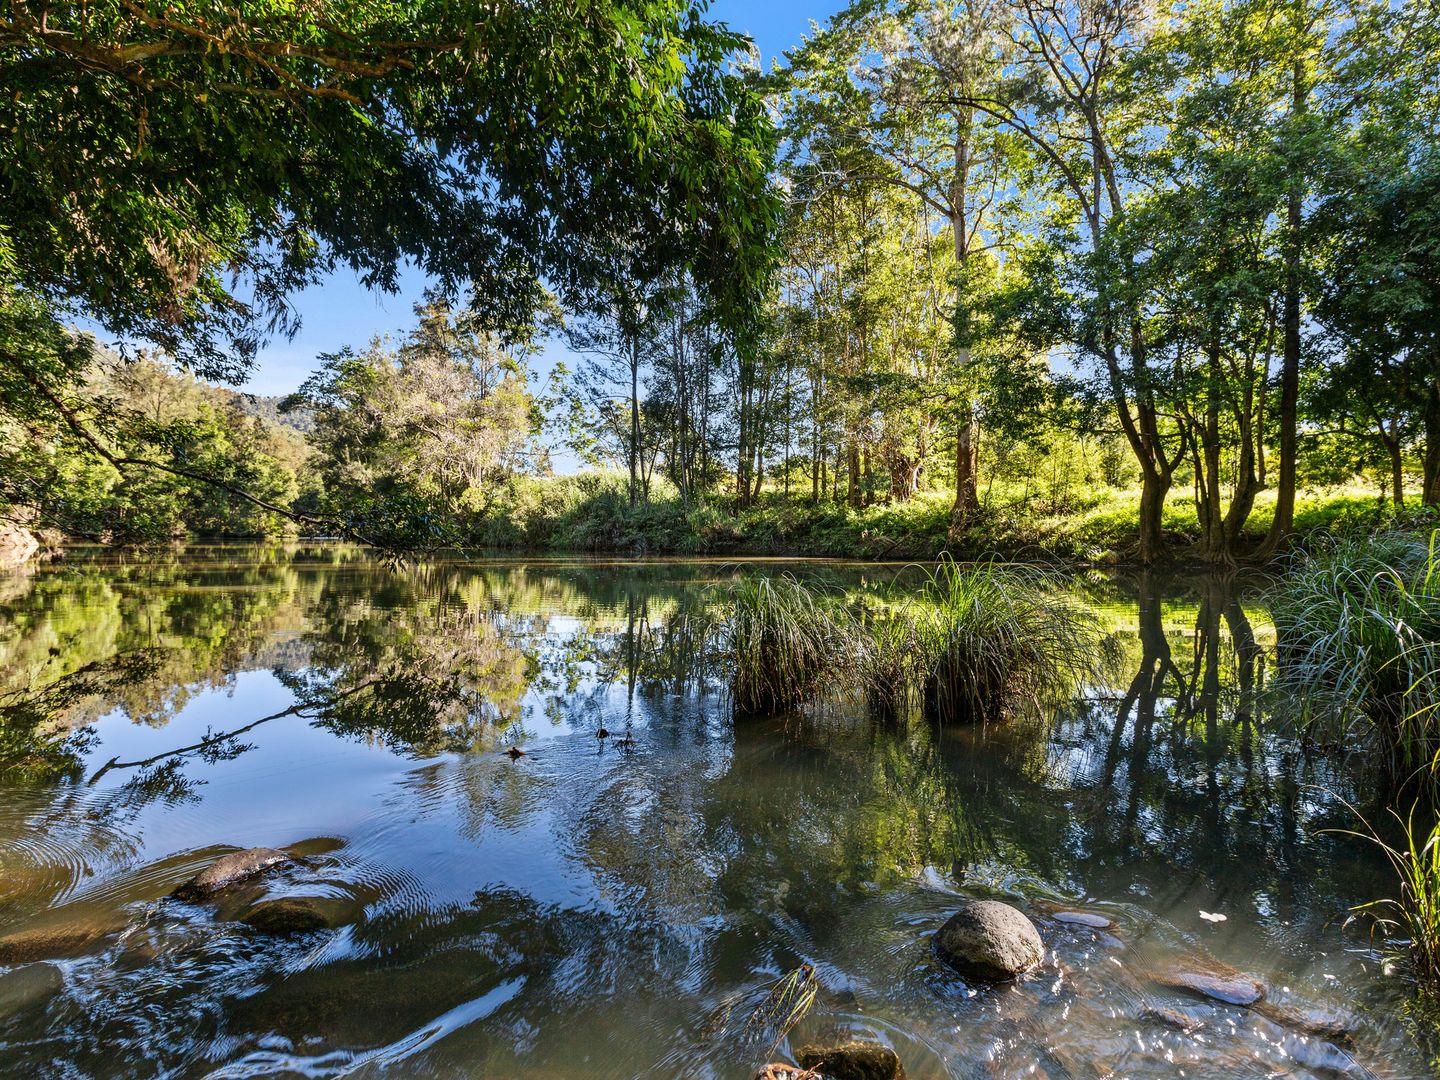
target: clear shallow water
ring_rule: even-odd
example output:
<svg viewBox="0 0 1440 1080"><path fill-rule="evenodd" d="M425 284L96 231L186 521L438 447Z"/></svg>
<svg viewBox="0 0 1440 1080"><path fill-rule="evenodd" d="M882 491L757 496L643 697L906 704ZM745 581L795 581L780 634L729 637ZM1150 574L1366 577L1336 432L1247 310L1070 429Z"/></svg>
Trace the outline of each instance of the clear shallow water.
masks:
<svg viewBox="0 0 1440 1080"><path fill-rule="evenodd" d="M504 560L392 570L350 548L232 548L128 559L82 553L30 575L0 579L0 684L11 704L48 685L74 691L49 703L94 732L55 776L39 768L0 787L0 939L45 942L0 978L0 1072L31 1076L749 1077L760 1063L841 1031L894 1045L911 1077L1426 1076L1400 1009L1405 990L1386 977L1363 929L1343 927L1347 906L1383 893L1386 875L1365 845L1326 830L1351 824L1339 796L1365 796L1325 761L1305 756L1260 707L1268 635L1233 581L1087 577L1074 585L1108 633L1095 685L1042 722L981 729L872 725L857 709L776 720L731 717L713 622L735 563ZM933 957L929 935L966 898L1006 898L1036 919L1050 953L1042 969L1011 987L970 986ZM215 907L165 900L173 888L229 849L293 845L307 862ZM824 987L802 1025L774 1050L740 1037L737 1024L777 978L810 962ZM268 937L235 920L258 891L322 896L348 915L341 928ZM1231 965L1265 981L1270 1002L1261 1012L1217 1005L1166 986L1166 972ZM898 567L762 563L822 575L848 588L905 588ZM1113 920L1105 932L1055 921L1054 911L1079 908ZM1200 1029L1180 1032L1146 1010L1178 1009ZM1318 1022L1342 1021L1348 1040L1314 1034Z"/></svg>

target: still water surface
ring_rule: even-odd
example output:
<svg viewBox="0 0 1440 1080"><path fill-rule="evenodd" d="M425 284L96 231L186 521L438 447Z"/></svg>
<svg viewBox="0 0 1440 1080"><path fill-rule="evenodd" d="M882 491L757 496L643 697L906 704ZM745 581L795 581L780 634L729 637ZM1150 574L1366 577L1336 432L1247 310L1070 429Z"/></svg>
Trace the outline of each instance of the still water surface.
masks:
<svg viewBox="0 0 1440 1080"><path fill-rule="evenodd" d="M30 574L0 577L0 691L77 733L25 773L0 782L0 943L22 941L0 970L0 1072L14 1076L748 1078L761 1063L842 1033L893 1045L911 1077L1426 1076L1400 1005L1405 999L1361 928L1344 926L1347 907L1385 891L1385 872L1364 844L1327 830L1352 824L1340 797L1364 797L1351 778L1293 744L1263 695L1269 635L1257 610L1234 580L1089 576L1073 585L1107 633L1093 686L1050 716L988 730L871 724L858 707L778 720L731 716L716 618L734 574L791 569L850 589L905 590L909 571L876 565L502 559L393 569L353 548L202 547L146 558L82 552ZM1032 915L1050 951L1043 968L1011 987L972 986L935 959L929 935L968 898L1004 898ZM167 900L172 889L228 850L290 846L306 861L215 907ZM777 1047L737 1023L780 976L812 963L823 987L809 1016ZM339 927L275 937L236 921L258 892L324 897ZM1263 980L1269 1001L1260 1011L1215 1004L1166 986L1167 972L1228 965ZM1103 932L1051 918L1064 909L1100 913L1114 924Z"/></svg>

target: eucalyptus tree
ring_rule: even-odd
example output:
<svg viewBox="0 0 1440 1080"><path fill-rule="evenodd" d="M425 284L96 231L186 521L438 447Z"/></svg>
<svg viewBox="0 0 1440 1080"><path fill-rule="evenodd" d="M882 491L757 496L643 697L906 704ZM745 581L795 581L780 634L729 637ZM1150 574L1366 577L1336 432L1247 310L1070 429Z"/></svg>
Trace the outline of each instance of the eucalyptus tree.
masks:
<svg viewBox="0 0 1440 1080"><path fill-rule="evenodd" d="M633 259L604 281L584 310L566 324L566 336L570 347L587 358L574 386L605 428L622 428L615 433L629 474L628 503L634 508L642 491L641 371L647 366L651 344L658 333L665 281L655 279ZM616 386L629 391L623 414L613 406Z"/></svg>
<svg viewBox="0 0 1440 1080"><path fill-rule="evenodd" d="M1010 11L1001 0L857 0L790 57L796 98L790 129L803 149L806 139L820 133L831 142L848 142L864 152L851 155L849 174L836 180L869 180L897 186L913 194L944 222L950 233L955 271L953 311L964 324L966 260L986 247L987 215L1007 184L1008 154L998 125L975 105L978 99L992 95L1002 80L1009 38ZM969 340L963 330L957 337L949 391L955 424L956 520L960 524L977 504L976 429Z"/></svg>
<svg viewBox="0 0 1440 1080"><path fill-rule="evenodd" d="M458 539L456 527L464 515L484 512L502 483L541 464L535 443L542 417L528 386L528 367L541 327L512 328L506 339L484 328L486 320L436 299L417 308L417 326L396 349L379 340L360 352L349 348L320 357L321 367L286 403L287 408L306 407L315 421L310 440L324 489L321 509L329 520L360 523L352 529L380 535L397 548L417 548Z"/></svg>

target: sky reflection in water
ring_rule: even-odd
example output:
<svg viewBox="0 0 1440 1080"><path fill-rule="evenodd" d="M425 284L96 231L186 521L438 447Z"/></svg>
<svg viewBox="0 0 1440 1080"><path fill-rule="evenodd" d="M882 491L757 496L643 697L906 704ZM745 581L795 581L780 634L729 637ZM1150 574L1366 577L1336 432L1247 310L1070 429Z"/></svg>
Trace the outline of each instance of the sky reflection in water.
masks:
<svg viewBox="0 0 1440 1080"><path fill-rule="evenodd" d="M20 994L50 974L0 975L0 1061L25 1074L117 1076L389 1075L532 1077L748 1077L766 1053L714 1021L805 961L823 983L816 1007L776 1055L840 1029L895 1045L911 1076L1422 1076L1424 1067L1364 933L1341 929L1346 906L1384 890L1384 871L1363 845L1320 829L1350 824L1339 798L1350 780L1292 747L1263 707L1267 631L1235 581L1089 577L1074 584L1109 634L1095 686L1044 722L993 729L874 726L855 708L781 720L732 719L723 690L723 591L732 563L512 560L391 570L350 548L198 548L158 559L87 556L0 584L0 682L10 705L65 678L88 693L66 704L71 723L94 722L90 743L55 742L51 761L0 794L0 935L52 928L73 945L52 961L63 988ZM162 900L174 886L231 847L299 845L309 862L262 888L325 897L353 912L341 928L284 938L255 933L231 911ZM1034 916L1053 955L1041 971L1013 988L973 988L934 959L928 935L968 897L1006 897ZM1271 1015L1211 1004L1157 984L1157 972L1219 961L1255 974L1270 986ZM905 589L898 567L804 566L845 588ZM1107 932L1054 922L1052 912L1078 906L1115 922ZM1339 1016L1353 1031L1349 1050L1302 1029ZM1187 1035L1144 1011L1176 1008L1204 1027ZM146 650L144 663L117 674L104 665Z"/></svg>

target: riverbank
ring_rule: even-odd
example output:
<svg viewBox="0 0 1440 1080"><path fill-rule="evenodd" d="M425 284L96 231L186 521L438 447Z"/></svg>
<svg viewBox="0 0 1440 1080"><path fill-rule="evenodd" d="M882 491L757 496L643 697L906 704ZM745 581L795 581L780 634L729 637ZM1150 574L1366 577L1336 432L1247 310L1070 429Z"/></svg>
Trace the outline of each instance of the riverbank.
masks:
<svg viewBox="0 0 1440 1080"><path fill-rule="evenodd" d="M947 551L957 557L1118 565L1133 562L1138 538L1138 490L1090 489L1057 503L1024 489L991 488L961 538L952 537L952 499L948 493L927 492L908 499L857 507L831 500L814 502L804 493L765 492L748 507L736 510L729 499L684 500L668 489L630 506L622 475L593 472L572 476L519 481L500 494L480 512L455 524L461 544L481 549L590 553L826 557L928 561ZM1398 520L1389 502L1355 487L1342 487L1302 495L1296 502L1295 526L1301 537L1327 532L1369 532ZM1164 522L1173 560L1182 563L1200 535L1189 490L1177 490L1166 504ZM1273 493L1258 498L1245 534L1248 541L1257 544L1269 530L1274 508ZM1411 515L1421 527L1429 518L1418 506Z"/></svg>
<svg viewBox="0 0 1440 1080"><path fill-rule="evenodd" d="M952 503L948 493L926 492L908 499L855 507L834 500L813 501L806 495L767 491L748 507L736 510L731 499L711 496L687 502L666 484L631 507L624 475L596 470L571 476L519 479L498 490L481 507L444 517L438 527L444 546L473 551L638 555L715 555L929 561L947 552L961 559L997 557L1005 560L1117 566L1133 563L1137 544L1138 492L1092 488L1058 503L1025 490L990 489L961 538L952 535ZM1387 526L1434 528L1435 516L1419 504L1398 514L1387 499L1351 486L1307 493L1297 500L1295 524L1301 547L1312 534L1365 534ZM1166 502L1164 521L1172 564L1197 561L1190 551L1200 538L1191 496L1181 489ZM0 568L59 551L59 534L52 531L38 545L18 542L0 552ZM1258 544L1269 529L1274 507L1273 495L1265 492L1257 502L1245 532L1246 544ZM264 540L249 527L237 533L205 534L197 539ZM13 527L9 532L22 542L29 534Z"/></svg>

